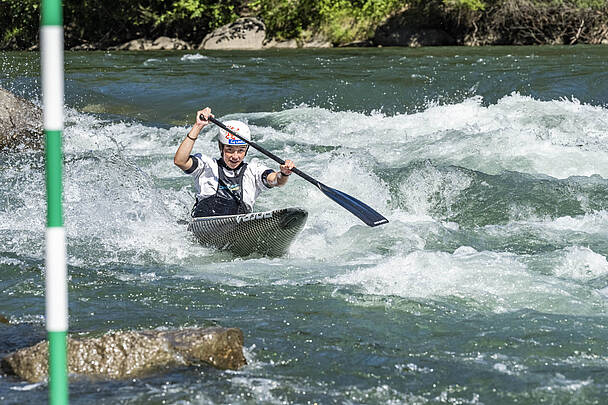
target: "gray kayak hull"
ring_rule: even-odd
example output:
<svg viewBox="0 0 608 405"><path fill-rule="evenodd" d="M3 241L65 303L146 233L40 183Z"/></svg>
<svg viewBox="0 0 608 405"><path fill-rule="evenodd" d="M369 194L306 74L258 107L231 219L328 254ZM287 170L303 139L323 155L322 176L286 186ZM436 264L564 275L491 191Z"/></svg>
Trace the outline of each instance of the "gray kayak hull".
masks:
<svg viewBox="0 0 608 405"><path fill-rule="evenodd" d="M208 217L194 217L188 225L188 230L192 231L200 243L206 246L229 251L238 256L245 256L255 253L262 255L276 257L286 254L290 246L297 235L304 227L308 214L303 208L285 208L278 210L245 214Z"/></svg>

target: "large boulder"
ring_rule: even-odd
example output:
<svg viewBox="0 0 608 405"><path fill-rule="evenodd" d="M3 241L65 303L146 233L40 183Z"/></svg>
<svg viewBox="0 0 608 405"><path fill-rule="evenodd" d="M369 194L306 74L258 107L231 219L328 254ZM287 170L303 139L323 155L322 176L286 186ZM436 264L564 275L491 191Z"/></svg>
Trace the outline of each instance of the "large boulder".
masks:
<svg viewBox="0 0 608 405"><path fill-rule="evenodd" d="M159 370L177 366L207 364L222 369L235 370L247 364L242 350L243 336L241 329L231 328L213 327L202 329L189 329L170 331L123 331L109 333L99 338L76 339L68 338L68 373L83 375L97 378L120 379L140 377ZM48 374L48 341L43 341L33 346L16 351L2 359L1 367L5 372L31 382L39 382L45 380Z"/></svg>
<svg viewBox="0 0 608 405"><path fill-rule="evenodd" d="M219 50L257 50L263 48L266 32L266 28L263 22L254 17L244 17L238 19L232 23L223 26L206 35L198 49Z"/></svg>
<svg viewBox="0 0 608 405"><path fill-rule="evenodd" d="M32 103L5 90L0 87L0 150L11 150L21 147L36 149L42 149L44 145L42 114L42 110Z"/></svg>

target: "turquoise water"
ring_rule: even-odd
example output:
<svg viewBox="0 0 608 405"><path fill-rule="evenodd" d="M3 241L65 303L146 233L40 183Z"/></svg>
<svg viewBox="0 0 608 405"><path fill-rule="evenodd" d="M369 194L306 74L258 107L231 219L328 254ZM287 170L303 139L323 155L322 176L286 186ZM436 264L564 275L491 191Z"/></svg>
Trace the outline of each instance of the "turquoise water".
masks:
<svg viewBox="0 0 608 405"><path fill-rule="evenodd" d="M602 403L608 392L608 260L608 47L498 47L494 48L355 49L243 52L67 53L64 200L69 269L70 331L81 336L97 336L111 330L156 329L219 325L243 329L248 365L239 371L222 371L203 366L171 370L128 381L92 381L75 376L70 385L71 403L134 404L310 403L381 404ZM193 203L192 181L173 166L172 156L200 107L210 105L218 118L248 121L256 141L279 156L289 158L314 177L371 205L390 220L390 224L370 229L303 180L292 177L287 188L266 193L257 202L258 211L297 205L309 210L309 221L286 257L275 259L260 257L237 258L199 246L182 224ZM0 153L0 312L11 324L0 324L0 352L4 354L44 338L44 160L41 152ZM35 101L39 100L38 55L33 53L2 53L0 85ZM0 402L14 404L43 402L47 394L47 383L31 384L0 376ZM196 143L196 152L217 154L211 128Z"/></svg>

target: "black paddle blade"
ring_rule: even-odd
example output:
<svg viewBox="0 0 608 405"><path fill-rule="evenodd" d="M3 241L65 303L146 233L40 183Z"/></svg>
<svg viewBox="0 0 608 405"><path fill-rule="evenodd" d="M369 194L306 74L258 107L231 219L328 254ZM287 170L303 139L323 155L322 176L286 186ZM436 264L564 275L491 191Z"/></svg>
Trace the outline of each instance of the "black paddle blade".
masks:
<svg viewBox="0 0 608 405"><path fill-rule="evenodd" d="M364 203L349 195L320 183L318 185L320 190L327 196L344 208L360 219L366 224L371 227L378 226L390 222L386 218Z"/></svg>

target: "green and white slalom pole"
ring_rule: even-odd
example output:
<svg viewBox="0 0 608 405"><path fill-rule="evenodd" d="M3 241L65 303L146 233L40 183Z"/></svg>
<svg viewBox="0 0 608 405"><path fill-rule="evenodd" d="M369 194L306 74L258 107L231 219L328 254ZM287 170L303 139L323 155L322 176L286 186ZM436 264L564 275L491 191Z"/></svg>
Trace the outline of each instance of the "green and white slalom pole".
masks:
<svg viewBox="0 0 608 405"><path fill-rule="evenodd" d="M63 48L64 38L61 0L41 0L41 27L40 34L42 94L46 145L47 228L46 239L46 323L49 343L49 404L54 405L68 405L67 341L68 319L67 274L67 260L62 208L62 144L64 93L64 53Z"/></svg>

